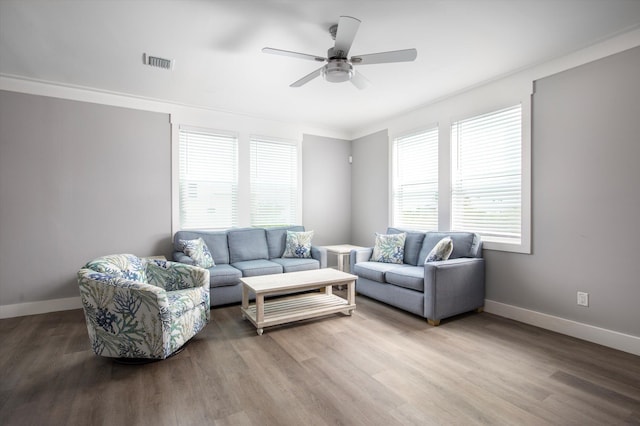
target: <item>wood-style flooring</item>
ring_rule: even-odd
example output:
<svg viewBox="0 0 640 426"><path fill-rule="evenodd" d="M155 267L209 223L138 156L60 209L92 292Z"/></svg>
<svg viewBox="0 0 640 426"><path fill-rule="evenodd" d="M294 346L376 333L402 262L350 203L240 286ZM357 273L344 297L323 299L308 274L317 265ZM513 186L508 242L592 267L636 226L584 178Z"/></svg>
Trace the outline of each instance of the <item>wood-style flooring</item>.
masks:
<svg viewBox="0 0 640 426"><path fill-rule="evenodd" d="M251 324L241 319L239 305L212 309L212 321L179 355L164 361L139 366L123 365L95 356L90 349L82 310L69 311L0 320L0 425L432 425L607 425L640 424L640 357L484 313L472 313L443 321L439 327L429 326L425 320L359 295L353 317L339 315L268 329L259 337Z"/></svg>

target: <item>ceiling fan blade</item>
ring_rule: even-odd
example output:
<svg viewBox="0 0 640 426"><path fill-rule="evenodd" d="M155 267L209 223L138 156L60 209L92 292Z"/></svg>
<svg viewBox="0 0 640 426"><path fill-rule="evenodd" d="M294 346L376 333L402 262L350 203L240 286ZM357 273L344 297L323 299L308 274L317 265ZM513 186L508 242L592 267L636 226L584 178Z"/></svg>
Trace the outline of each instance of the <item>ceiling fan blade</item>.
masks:
<svg viewBox="0 0 640 426"><path fill-rule="evenodd" d="M341 57L346 58L352 45L361 21L355 18L348 16L341 16L339 19L335 40L334 51L335 54Z"/></svg>
<svg viewBox="0 0 640 426"><path fill-rule="evenodd" d="M293 57L303 59L311 60L319 62L324 62L327 58L307 54L278 49L266 47L262 49L263 53L273 54L277 55Z"/></svg>
<svg viewBox="0 0 640 426"><path fill-rule="evenodd" d="M369 80L365 78L362 74L357 71L355 71L350 81L355 87L361 90L365 89L367 87L371 84Z"/></svg>
<svg viewBox="0 0 640 426"><path fill-rule="evenodd" d="M354 56L350 59L352 63L358 65L362 65L383 63L404 62L414 61L417 56L417 49L403 49L405 50L400 50L385 52L362 55Z"/></svg>
<svg viewBox="0 0 640 426"><path fill-rule="evenodd" d="M305 76L291 84L290 87L299 87L320 76L322 71L322 67Z"/></svg>

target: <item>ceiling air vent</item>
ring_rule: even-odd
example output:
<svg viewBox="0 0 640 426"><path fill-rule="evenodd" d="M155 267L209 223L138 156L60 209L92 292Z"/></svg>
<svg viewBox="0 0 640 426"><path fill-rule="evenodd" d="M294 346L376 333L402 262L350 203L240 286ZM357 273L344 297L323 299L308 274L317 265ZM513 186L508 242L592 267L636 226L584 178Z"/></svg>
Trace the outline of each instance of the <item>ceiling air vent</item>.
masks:
<svg viewBox="0 0 640 426"><path fill-rule="evenodd" d="M143 55L143 63L150 66L157 67L164 69L171 70L173 67L173 60L158 57L149 55L145 53Z"/></svg>

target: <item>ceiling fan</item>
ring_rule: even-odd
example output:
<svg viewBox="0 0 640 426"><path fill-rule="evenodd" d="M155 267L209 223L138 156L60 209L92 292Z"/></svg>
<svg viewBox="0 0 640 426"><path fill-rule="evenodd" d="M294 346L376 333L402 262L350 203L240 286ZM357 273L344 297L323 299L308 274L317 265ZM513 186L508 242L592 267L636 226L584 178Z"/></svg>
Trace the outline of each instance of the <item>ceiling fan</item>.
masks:
<svg viewBox="0 0 640 426"><path fill-rule="evenodd" d="M335 41L334 46L328 49L326 57L307 54L272 48L264 47L261 52L327 63L323 66L291 84L290 87L299 87L322 75L326 81L336 83L349 81L360 90L368 86L369 81L354 69L354 65L363 65L398 62L407 62L415 60L417 56L417 49L407 49L354 56L347 58L361 21L349 16L341 16L338 23L329 27L329 32Z"/></svg>

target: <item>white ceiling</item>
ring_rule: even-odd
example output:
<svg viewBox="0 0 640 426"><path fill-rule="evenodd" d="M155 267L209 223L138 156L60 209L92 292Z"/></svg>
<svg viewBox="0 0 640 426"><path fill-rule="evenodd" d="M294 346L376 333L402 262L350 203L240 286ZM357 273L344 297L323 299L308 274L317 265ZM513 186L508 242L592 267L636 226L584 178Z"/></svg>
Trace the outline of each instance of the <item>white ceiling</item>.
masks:
<svg viewBox="0 0 640 426"><path fill-rule="evenodd" d="M0 74L101 90L345 131L356 129L495 78L572 52L640 26L640 0L352 0L334 1L308 0L286 1L255 0L163 1L0 0ZM342 15L350 15L362 21L350 54L355 55L415 47L419 51L417 61L408 63L363 65L356 68L373 84L362 92L349 83L330 84L319 78L300 88L289 88L289 84L319 67L315 62L261 53L265 46L324 56L333 43L327 29ZM176 60L173 71L151 68L142 64L143 52Z"/></svg>

